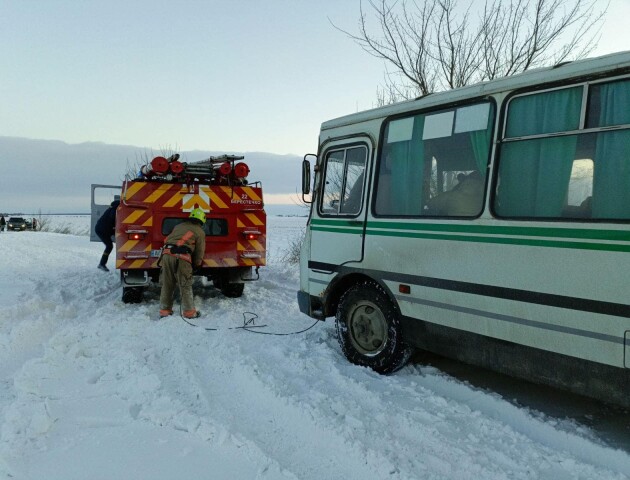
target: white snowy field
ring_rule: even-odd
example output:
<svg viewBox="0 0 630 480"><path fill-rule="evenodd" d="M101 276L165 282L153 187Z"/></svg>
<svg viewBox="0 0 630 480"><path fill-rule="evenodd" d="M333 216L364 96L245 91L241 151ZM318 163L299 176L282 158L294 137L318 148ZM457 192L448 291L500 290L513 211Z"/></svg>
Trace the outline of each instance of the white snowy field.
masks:
<svg viewBox="0 0 630 480"><path fill-rule="evenodd" d="M320 322L304 333L284 336L262 335L235 328L255 314L265 333L290 333L308 328L314 322L299 312L295 296L299 282L298 267L281 262L288 245L304 227L305 218L269 217L270 264L261 271L261 280L248 284L240 299L228 299L202 281L195 286L195 303L204 315L193 328L176 316L156 322L159 288L149 289L142 305L122 304L118 272L104 273L96 269L103 245L89 242L86 236L39 232L0 232L0 478L61 480L262 479L346 480L397 479L630 479L630 453L607 446L584 427L559 422L518 407L496 395L470 386L432 367L412 365L387 378L346 362L336 341L333 321ZM88 217L76 217L79 227Z"/></svg>

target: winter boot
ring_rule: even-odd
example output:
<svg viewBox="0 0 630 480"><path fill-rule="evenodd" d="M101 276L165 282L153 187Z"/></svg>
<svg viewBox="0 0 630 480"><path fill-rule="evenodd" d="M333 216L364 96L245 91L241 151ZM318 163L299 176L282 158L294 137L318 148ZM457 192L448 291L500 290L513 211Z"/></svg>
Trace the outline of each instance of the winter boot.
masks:
<svg viewBox="0 0 630 480"><path fill-rule="evenodd" d="M169 309L161 309L159 312L159 314L160 318L164 318L173 314L173 310Z"/></svg>
<svg viewBox="0 0 630 480"><path fill-rule="evenodd" d="M184 318L190 319L194 319L200 317L201 313L197 310L193 308L194 309L184 311L183 314Z"/></svg>

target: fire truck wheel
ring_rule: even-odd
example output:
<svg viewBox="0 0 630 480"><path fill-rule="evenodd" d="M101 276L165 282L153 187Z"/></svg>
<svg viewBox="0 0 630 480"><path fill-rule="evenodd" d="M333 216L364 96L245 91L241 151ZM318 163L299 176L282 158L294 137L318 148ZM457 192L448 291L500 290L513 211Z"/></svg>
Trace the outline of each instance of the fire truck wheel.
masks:
<svg viewBox="0 0 630 480"><path fill-rule="evenodd" d="M242 296L244 289L244 283L226 283L221 286L221 291L223 295L229 298L237 298Z"/></svg>
<svg viewBox="0 0 630 480"><path fill-rule="evenodd" d="M123 287L122 300L125 304L132 303L141 303L143 298L143 289L140 287Z"/></svg>
<svg viewBox="0 0 630 480"><path fill-rule="evenodd" d="M366 366L381 374L387 374L392 373L404 366L413 350L403 342L400 324L400 315L383 288L374 282L368 281L353 286L344 293L340 300L336 316L336 328L339 342L343 352L350 362L362 366Z"/></svg>

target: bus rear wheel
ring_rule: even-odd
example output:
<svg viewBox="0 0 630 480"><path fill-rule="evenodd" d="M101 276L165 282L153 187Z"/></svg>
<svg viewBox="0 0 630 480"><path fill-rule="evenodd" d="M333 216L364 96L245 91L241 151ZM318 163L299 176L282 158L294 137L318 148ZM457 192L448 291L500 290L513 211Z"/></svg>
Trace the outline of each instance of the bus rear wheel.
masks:
<svg viewBox="0 0 630 480"><path fill-rule="evenodd" d="M343 352L350 362L358 365L370 367L375 371L382 374L392 373L403 367L411 355L412 349L403 342L400 324L400 316L392 302L382 288L374 282L363 282L352 287L341 297L336 316L336 327L339 342Z"/></svg>

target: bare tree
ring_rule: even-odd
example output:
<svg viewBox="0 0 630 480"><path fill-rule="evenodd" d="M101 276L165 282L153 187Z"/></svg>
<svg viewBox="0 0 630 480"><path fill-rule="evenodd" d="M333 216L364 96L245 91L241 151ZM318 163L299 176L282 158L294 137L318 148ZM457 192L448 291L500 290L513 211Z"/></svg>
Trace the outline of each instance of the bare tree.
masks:
<svg viewBox="0 0 630 480"><path fill-rule="evenodd" d="M136 153L135 159L132 163L128 158L127 161L125 175L121 180L121 182L127 179L132 179L137 177L142 167L149 164L156 155L152 149L140 153ZM174 148L169 145L161 146L159 155L168 158L179 150L176 144Z"/></svg>
<svg viewBox="0 0 630 480"><path fill-rule="evenodd" d="M361 2L358 33L354 34L334 26L354 40L368 53L383 60L392 70L386 69L385 86L377 91L378 104L425 95L436 91L455 88L477 82L515 74L531 68L558 63L584 57L595 48L608 3L601 10L597 10L595 0L485 0L476 18L472 19L473 1L464 9L458 5L458 0L368 0L380 34L374 34L366 13Z"/></svg>

